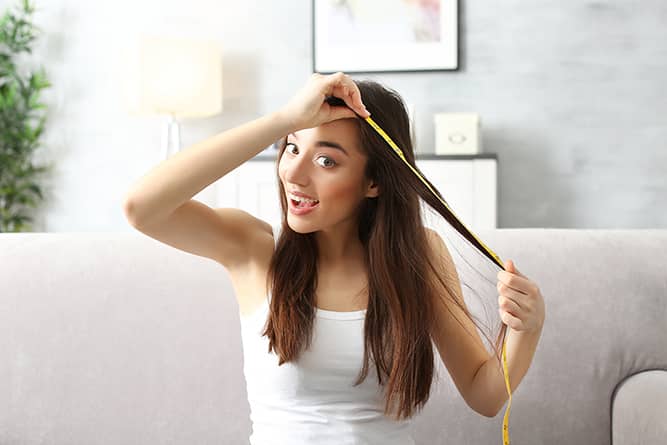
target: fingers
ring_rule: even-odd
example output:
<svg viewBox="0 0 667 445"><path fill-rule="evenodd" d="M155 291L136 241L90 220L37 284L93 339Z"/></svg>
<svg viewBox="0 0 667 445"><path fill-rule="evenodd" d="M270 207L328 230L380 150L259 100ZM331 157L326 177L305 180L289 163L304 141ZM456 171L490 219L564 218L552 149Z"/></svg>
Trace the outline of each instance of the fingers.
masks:
<svg viewBox="0 0 667 445"><path fill-rule="evenodd" d="M370 116L370 114L363 103L361 97L361 93L358 87L351 77L341 72L336 73L328 76L327 83L330 88L327 94L335 96L343 100L346 104L349 107L364 118Z"/></svg>
<svg viewBox="0 0 667 445"><path fill-rule="evenodd" d="M355 89L353 90L349 93L351 98L352 103L356 104L359 108L363 110L363 113L359 113L361 116L366 117L370 116L370 113L362 102L361 98L361 94L355 84Z"/></svg>
<svg viewBox="0 0 667 445"><path fill-rule="evenodd" d="M346 118L356 118L357 116L354 111L347 107L341 106L333 106L331 113L331 120L334 120Z"/></svg>
<svg viewBox="0 0 667 445"><path fill-rule="evenodd" d="M497 274L497 278L499 282L501 282L507 286L516 290L523 293L527 293L532 283L527 279L523 277L504 271L499 271Z"/></svg>

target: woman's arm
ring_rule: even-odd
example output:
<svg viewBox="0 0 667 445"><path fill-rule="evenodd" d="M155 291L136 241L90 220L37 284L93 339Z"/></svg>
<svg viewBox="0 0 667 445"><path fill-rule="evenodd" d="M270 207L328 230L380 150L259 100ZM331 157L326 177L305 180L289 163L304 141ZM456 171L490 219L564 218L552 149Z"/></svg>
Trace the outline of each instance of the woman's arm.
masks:
<svg viewBox="0 0 667 445"><path fill-rule="evenodd" d="M278 139L300 129L314 127L340 118L353 118L359 115L365 117L370 115L363 105L358 87L348 75L339 72L325 76L316 72L287 104L277 111L221 133L185 149L159 164L135 184L126 195L124 203L126 216L133 224L146 225L164 218L205 188L256 155ZM346 106L330 106L326 101L327 96L335 96L344 100Z"/></svg>
<svg viewBox="0 0 667 445"><path fill-rule="evenodd" d="M256 155L281 137L286 135L293 130L288 119L279 112L274 112L218 134L177 153L159 164L134 184L125 196L125 207L128 218L133 224L147 224L165 217L205 188Z"/></svg>
<svg viewBox="0 0 667 445"><path fill-rule="evenodd" d="M481 410L487 417L495 417L502 408L509 397L507 391L503 370L496 357L491 356L479 369L475 375L472 385L472 399L480 401L478 405L487 407ZM532 361L541 333L541 328L537 331L515 331L508 329L506 336L506 354L509 380L512 394L518 386L527 372Z"/></svg>
<svg viewBox="0 0 667 445"><path fill-rule="evenodd" d="M537 284L518 270L512 260L507 260L505 271L499 271L497 275L498 281L497 288L500 295L498 299L501 320L509 326L506 334L506 353L509 383L512 394L525 375L532 361L542 330L545 318L545 306L543 297ZM502 365L498 358L491 355L476 372L472 385L473 399L486 408L484 410L488 416L493 417L498 413L509 397L507 391Z"/></svg>

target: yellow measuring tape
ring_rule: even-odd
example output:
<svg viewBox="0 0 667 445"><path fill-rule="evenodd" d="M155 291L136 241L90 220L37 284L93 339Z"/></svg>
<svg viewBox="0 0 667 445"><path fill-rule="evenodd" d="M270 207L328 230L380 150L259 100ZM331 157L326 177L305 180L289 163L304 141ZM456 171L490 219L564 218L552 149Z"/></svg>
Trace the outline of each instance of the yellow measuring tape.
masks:
<svg viewBox="0 0 667 445"><path fill-rule="evenodd" d="M446 203L438 195L411 164L406 159L402 151L382 129L369 117L365 117L365 121L371 125L393 149L410 169L415 173L433 194L452 214L456 219L483 247L501 266L503 263L498 256L489 248L471 231L463 223ZM508 421L512 398L511 388L509 380L506 359L506 343L503 338L502 357L504 377L509 398L508 404L504 415L502 435L504 445L509 445Z"/></svg>

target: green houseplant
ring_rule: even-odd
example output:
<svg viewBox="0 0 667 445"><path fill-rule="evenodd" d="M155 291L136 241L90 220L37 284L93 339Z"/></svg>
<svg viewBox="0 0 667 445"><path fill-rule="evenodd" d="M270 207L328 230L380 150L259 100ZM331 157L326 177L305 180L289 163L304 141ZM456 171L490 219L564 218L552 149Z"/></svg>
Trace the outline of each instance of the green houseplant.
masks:
<svg viewBox="0 0 667 445"><path fill-rule="evenodd" d="M35 208L43 198L42 191L36 180L39 175L51 169L52 165L40 166L34 165L32 161L33 154L39 146L39 139L43 131L46 118L45 105L39 102L39 95L42 90L51 86L47 79L43 68L33 72L22 72L16 61L22 53L32 53L31 47L37 36L38 28L31 22L35 7L27 0L22 0L15 10L8 9L0 20L0 232L18 232L31 230L31 218L26 211L30 208Z"/></svg>

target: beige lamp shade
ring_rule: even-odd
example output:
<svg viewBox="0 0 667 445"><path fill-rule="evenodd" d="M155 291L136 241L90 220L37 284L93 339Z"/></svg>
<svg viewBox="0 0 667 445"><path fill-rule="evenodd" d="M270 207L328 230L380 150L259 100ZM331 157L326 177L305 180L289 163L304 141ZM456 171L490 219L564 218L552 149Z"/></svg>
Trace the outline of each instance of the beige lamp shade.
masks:
<svg viewBox="0 0 667 445"><path fill-rule="evenodd" d="M125 102L131 113L143 115L156 114L169 114L177 118L194 118L211 116L222 112L222 57L220 44L209 41L179 38L155 37L142 37L138 46L126 60L133 59L126 67L130 72L125 72Z"/></svg>

